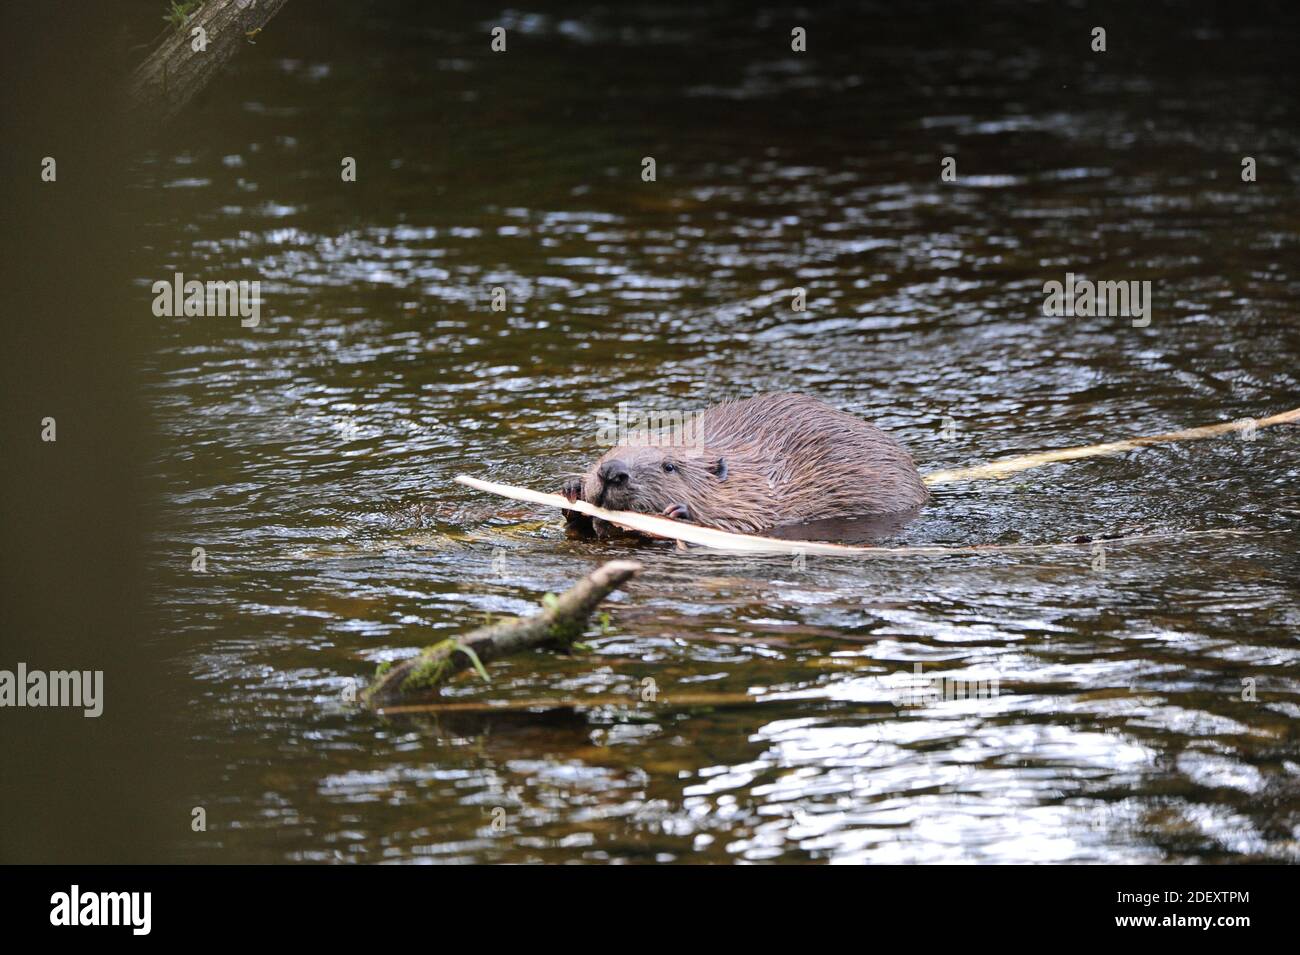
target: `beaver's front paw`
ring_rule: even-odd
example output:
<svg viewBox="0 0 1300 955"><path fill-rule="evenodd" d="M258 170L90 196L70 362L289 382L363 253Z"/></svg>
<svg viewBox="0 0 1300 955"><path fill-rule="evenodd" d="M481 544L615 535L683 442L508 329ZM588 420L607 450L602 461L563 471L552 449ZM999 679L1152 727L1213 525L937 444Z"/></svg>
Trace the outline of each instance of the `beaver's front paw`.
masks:
<svg viewBox="0 0 1300 955"><path fill-rule="evenodd" d="M578 536L586 536L592 533L592 519L588 516L573 510L562 508L561 513L566 522L567 530ZM568 479L562 484L561 492L568 501L575 502L582 499L582 477Z"/></svg>
<svg viewBox="0 0 1300 955"><path fill-rule="evenodd" d="M694 521L689 508L685 503L677 503L668 506L661 512L663 516L676 520L690 522Z"/></svg>
<svg viewBox="0 0 1300 955"><path fill-rule="evenodd" d="M582 477L574 477L565 480L560 493L571 503L575 502L581 498L583 481Z"/></svg>

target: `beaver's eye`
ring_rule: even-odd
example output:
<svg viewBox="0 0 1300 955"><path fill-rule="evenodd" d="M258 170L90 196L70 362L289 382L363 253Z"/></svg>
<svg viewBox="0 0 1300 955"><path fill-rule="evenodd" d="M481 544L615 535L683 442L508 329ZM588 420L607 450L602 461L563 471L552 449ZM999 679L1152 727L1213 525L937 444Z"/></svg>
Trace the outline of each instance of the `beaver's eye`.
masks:
<svg viewBox="0 0 1300 955"><path fill-rule="evenodd" d="M673 473L676 469L674 465L670 462L666 461L662 465L663 471L666 473Z"/></svg>

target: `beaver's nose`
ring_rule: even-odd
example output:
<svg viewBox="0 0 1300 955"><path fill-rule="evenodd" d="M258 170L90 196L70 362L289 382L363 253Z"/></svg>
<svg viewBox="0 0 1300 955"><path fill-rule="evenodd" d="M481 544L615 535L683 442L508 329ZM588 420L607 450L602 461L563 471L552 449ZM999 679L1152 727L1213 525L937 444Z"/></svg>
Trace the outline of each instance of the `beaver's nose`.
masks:
<svg viewBox="0 0 1300 955"><path fill-rule="evenodd" d="M603 484L610 487L620 487L626 484L630 478L630 473L625 463L617 459L605 462L599 469L598 474Z"/></svg>

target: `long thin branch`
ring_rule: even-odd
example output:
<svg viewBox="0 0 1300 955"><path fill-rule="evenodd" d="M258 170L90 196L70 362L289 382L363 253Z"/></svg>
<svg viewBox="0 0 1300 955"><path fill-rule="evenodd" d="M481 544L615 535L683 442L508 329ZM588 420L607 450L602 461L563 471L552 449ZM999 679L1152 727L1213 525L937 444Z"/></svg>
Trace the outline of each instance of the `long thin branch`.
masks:
<svg viewBox="0 0 1300 955"><path fill-rule="evenodd" d="M1246 536L1270 532L1233 528L1087 536L1072 540L1039 544L922 545L898 547L840 544L820 541L787 538L783 539L736 533L644 513L606 510L581 500L571 502L559 495L458 475L454 481L469 487L511 499L577 511L641 533L736 553L841 556L863 555L888 557L1011 554L1033 554L1086 549L1099 540L1112 547L1143 543L1181 541L1196 538Z"/></svg>
<svg viewBox="0 0 1300 955"><path fill-rule="evenodd" d="M1202 439L1237 432L1246 432L1275 425L1300 422L1300 408L1259 419L1246 419L1191 428L1178 431L1108 443L1063 449L1005 459L973 467L932 472L924 476L923 481L930 486L960 481L988 478L1002 478L1012 473L1051 463L1111 455L1152 445Z"/></svg>

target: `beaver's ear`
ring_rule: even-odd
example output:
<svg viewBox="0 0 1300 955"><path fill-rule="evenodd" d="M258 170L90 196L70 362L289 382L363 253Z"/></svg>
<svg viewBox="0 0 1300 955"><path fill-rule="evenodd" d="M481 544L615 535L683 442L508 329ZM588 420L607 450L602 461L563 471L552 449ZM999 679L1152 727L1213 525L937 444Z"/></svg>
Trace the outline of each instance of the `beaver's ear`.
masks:
<svg viewBox="0 0 1300 955"><path fill-rule="evenodd" d="M717 477L719 481L725 481L728 473L727 464L724 458L719 457L707 466L706 470Z"/></svg>

